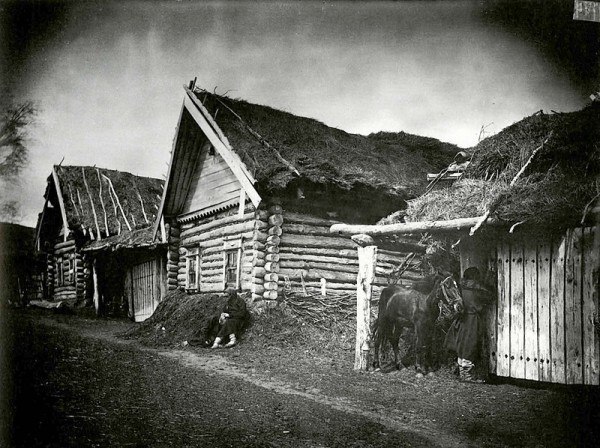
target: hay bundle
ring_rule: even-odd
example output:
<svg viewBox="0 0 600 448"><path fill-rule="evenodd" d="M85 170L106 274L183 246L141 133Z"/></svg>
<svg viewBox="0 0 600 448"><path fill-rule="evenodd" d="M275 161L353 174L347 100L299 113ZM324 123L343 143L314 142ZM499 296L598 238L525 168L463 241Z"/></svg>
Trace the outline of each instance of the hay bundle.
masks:
<svg viewBox="0 0 600 448"><path fill-rule="evenodd" d="M503 190L507 188L508 184L504 182L491 182L479 179L462 179L451 187L432 191L428 194L408 202L407 220L414 221L425 219L430 220L446 220L456 218L464 218L482 215Z"/></svg>
<svg viewBox="0 0 600 448"><path fill-rule="evenodd" d="M578 112L549 115L539 112L508 127L496 135L483 140L475 147L472 160L462 179L453 186L443 190L435 191L410 202L406 219L411 221L438 220L478 216L483 215L487 209L492 210L491 216L509 223L522 222L551 231L560 232L579 223L588 204L600 195L600 105L592 104ZM510 183L525 166L517 182Z"/></svg>

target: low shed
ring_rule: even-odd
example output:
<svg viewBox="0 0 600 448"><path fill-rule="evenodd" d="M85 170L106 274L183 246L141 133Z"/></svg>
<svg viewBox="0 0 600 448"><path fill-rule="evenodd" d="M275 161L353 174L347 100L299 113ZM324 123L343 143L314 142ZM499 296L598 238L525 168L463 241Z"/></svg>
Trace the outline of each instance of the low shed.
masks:
<svg viewBox="0 0 600 448"><path fill-rule="evenodd" d="M496 278L497 300L489 309L485 351L491 373L499 376L556 383L600 385L600 323L599 319L600 263L600 150L600 105L592 104L581 111L561 114L536 113L476 145L472 159L461 180L450 187L433 191L409 203L407 218L413 222L391 224L384 226L332 226L332 233L369 235L373 239L428 232L439 238L447 238L458 243L461 271L474 265Z"/></svg>

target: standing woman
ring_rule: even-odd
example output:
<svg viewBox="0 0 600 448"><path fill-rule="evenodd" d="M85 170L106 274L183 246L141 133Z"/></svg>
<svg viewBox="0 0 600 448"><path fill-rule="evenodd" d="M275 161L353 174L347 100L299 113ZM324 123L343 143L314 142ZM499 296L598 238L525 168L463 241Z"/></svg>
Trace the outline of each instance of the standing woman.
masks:
<svg viewBox="0 0 600 448"><path fill-rule="evenodd" d="M485 308L493 299L493 293L482 284L478 268L472 267L465 270L460 286L463 303L462 309L452 324L446 336L445 343L447 349L456 353L458 357L459 376L462 381L475 382L484 382L473 378L472 371L480 355L480 343L485 331L485 318L484 314Z"/></svg>

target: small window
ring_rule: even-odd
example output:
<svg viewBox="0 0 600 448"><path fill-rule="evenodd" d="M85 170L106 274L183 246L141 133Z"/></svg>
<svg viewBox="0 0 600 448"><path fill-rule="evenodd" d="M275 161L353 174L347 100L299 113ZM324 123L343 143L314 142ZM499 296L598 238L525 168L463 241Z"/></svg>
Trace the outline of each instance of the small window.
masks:
<svg viewBox="0 0 600 448"><path fill-rule="evenodd" d="M234 249L226 251L225 264L225 286L238 288L238 273L239 249Z"/></svg>
<svg viewBox="0 0 600 448"><path fill-rule="evenodd" d="M187 274L186 281L186 289L195 290L199 290L200 278L200 272L199 268L200 264L200 255L199 248L194 248L189 250L186 256L186 270Z"/></svg>
<svg viewBox="0 0 600 448"><path fill-rule="evenodd" d="M240 264L242 253L242 241L240 237L234 238L226 239L223 246L224 262L224 268L223 283L225 288L230 287L240 288Z"/></svg>

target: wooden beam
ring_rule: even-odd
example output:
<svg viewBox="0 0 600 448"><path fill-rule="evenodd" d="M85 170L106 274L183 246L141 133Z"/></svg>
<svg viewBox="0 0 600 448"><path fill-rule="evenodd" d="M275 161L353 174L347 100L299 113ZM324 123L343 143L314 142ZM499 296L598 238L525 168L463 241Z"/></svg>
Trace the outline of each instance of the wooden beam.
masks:
<svg viewBox="0 0 600 448"><path fill-rule="evenodd" d="M240 191L239 206L238 213L238 217L241 218L244 216L245 212L245 203L246 193L243 187Z"/></svg>
<svg viewBox="0 0 600 448"><path fill-rule="evenodd" d="M164 217L161 216L160 221L161 236L161 240L163 243L167 243L168 242L166 232L164 221Z"/></svg>
<svg viewBox="0 0 600 448"><path fill-rule="evenodd" d="M63 234L64 241L67 241L68 233L68 224L65 207L59 180L55 167L53 167L52 174L58 199L62 217L63 221L63 225L65 229L64 236Z"/></svg>
<svg viewBox="0 0 600 448"><path fill-rule="evenodd" d="M479 221L480 217L473 217L469 218L461 218L444 221L430 221L390 224L384 225L361 225L335 224L331 226L330 233L337 233L343 235L351 235L364 234L372 236L379 235L410 234L424 232L443 232L463 230L474 225ZM488 219L487 224L499 224L498 220Z"/></svg>
<svg viewBox="0 0 600 448"><path fill-rule="evenodd" d="M112 192L112 195L113 194L119 209L128 228L130 232L132 229L127 219L120 202L111 180L106 174L102 174L102 177L106 179L108 181L109 187L110 188L109 193Z"/></svg>
<svg viewBox="0 0 600 448"><path fill-rule="evenodd" d="M226 162L238 179L255 207L260 204L261 198L253 185L254 180L245 168L243 163L239 157L231 148L226 146L206 120L191 97L196 96L189 92L184 101L185 107L191 115L217 151Z"/></svg>
<svg viewBox="0 0 600 448"><path fill-rule="evenodd" d="M371 300L373 283L375 276L375 270L377 259L377 246L367 246L365 247L358 247L359 269L357 279L357 322L355 352L354 370L363 371L368 370L368 361L369 343L371 338L370 329L370 317L371 311L370 304Z"/></svg>
<svg viewBox="0 0 600 448"><path fill-rule="evenodd" d="M98 194L102 208L104 216L104 220L106 236L110 236L109 226L108 223L106 210L102 194L103 189L102 188L102 180L100 174L100 172L98 168L96 168L97 175L99 184L99 190ZM143 209L143 204L142 207Z"/></svg>
<svg viewBox="0 0 600 448"><path fill-rule="evenodd" d="M181 122L183 115L184 105L184 101L181 107L179 116L172 145L170 162L169 162L167 175L165 181L163 188L163 192L161 200L154 224L153 231L153 238L157 234L164 211L164 207L171 179L172 173L172 168L174 160L178 137L179 137L179 130Z"/></svg>
<svg viewBox="0 0 600 448"><path fill-rule="evenodd" d="M178 214L182 212L186 205L187 200L193 180L193 176L201 162L201 157L207 153L211 145L210 141L205 138L203 134L196 129L192 130L193 123L188 123L182 131L182 134L187 136L178 146L178 154L180 154L175 162L176 164L175 168L176 172L173 178L177 180L173 185L173 191L171 195L169 204L171 213Z"/></svg>
<svg viewBox="0 0 600 448"><path fill-rule="evenodd" d="M194 104L202 114L205 119L210 125L213 130L228 150L232 152L235 157L240 158L233 150L228 140L213 118L208 111L195 95L192 90L188 89L184 84L184 89ZM251 183L254 184L256 180L246 167L244 163L240 160L240 167L243 171Z"/></svg>
<svg viewBox="0 0 600 448"><path fill-rule="evenodd" d="M102 239L98 221L93 199L90 190L89 186L86 179L85 172L85 168L81 166L82 170L82 175L85 187L89 198L93 216L98 236L98 240Z"/></svg>
<svg viewBox="0 0 600 448"><path fill-rule="evenodd" d="M100 315L100 298L98 282L97 269L97 262L94 258L92 265L93 288L93 301L95 309L96 315Z"/></svg>

